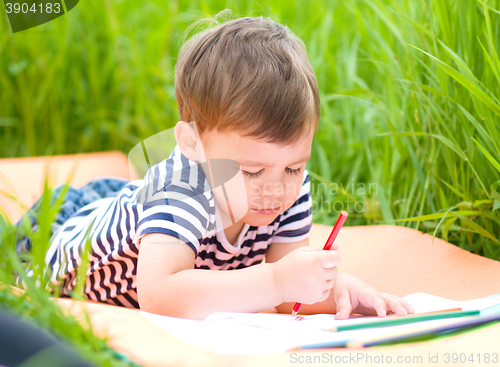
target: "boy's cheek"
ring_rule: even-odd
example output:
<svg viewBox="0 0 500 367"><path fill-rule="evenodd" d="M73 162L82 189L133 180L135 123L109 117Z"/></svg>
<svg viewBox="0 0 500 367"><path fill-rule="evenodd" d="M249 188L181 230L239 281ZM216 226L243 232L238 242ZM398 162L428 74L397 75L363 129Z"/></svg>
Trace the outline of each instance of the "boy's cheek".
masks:
<svg viewBox="0 0 500 367"><path fill-rule="evenodd" d="M249 181L245 182L245 192L247 196L247 197L251 198L252 197L256 197L260 195L261 195L262 190L260 186L255 182L259 180L247 180Z"/></svg>
<svg viewBox="0 0 500 367"><path fill-rule="evenodd" d="M214 195L218 201L219 205L223 203L228 205L227 211L231 211L234 221L237 222L243 218L248 211L247 190L245 180L241 172L213 190ZM226 197L228 202L226 204Z"/></svg>
<svg viewBox="0 0 500 367"><path fill-rule="evenodd" d="M300 176L295 178L288 183L287 184L285 188L285 194L287 201L291 199L294 203L297 200L302 186L302 177Z"/></svg>

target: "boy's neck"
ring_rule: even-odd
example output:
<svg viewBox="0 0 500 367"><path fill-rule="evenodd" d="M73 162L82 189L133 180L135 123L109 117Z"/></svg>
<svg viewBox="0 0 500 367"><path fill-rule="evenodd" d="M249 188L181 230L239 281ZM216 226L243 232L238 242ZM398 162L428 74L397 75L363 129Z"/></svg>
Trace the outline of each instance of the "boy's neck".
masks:
<svg viewBox="0 0 500 367"><path fill-rule="evenodd" d="M224 233L226 238L228 242L232 245L237 241L238 237L241 232L243 228L245 223L244 224L241 220L233 225L224 229Z"/></svg>
<svg viewBox="0 0 500 367"><path fill-rule="evenodd" d="M237 241L239 235L244 227L245 223L241 220L233 224L232 225L233 221L230 215L223 210L220 209L216 204L220 217L222 223L220 223L224 229L223 231L227 241L232 245Z"/></svg>

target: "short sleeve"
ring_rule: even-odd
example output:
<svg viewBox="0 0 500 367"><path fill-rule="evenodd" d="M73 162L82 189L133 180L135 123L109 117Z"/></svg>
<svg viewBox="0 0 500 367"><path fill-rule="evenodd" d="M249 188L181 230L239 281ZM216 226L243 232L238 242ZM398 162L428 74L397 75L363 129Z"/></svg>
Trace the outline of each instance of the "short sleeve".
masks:
<svg viewBox="0 0 500 367"><path fill-rule="evenodd" d="M195 191L190 185L180 183L170 184L157 191L154 189L156 186L153 180L152 184L144 186L137 195L138 222L136 228L136 234L133 240L137 247L141 238L147 234L158 233L169 235L178 238L190 246L197 256L197 254L208 227L210 206L207 198L203 193Z"/></svg>
<svg viewBox="0 0 500 367"><path fill-rule="evenodd" d="M298 197L295 203L281 215L279 226L274 233L272 239L272 243L287 243L300 241L309 237L310 230L312 226L312 201L310 193L310 178L306 170L304 172L304 177Z"/></svg>

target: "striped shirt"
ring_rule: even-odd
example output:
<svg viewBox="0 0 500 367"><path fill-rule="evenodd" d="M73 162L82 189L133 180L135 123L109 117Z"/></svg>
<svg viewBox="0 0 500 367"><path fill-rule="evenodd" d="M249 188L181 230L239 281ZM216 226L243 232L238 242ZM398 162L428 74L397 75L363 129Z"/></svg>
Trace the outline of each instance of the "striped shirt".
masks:
<svg viewBox="0 0 500 367"><path fill-rule="evenodd" d="M166 234L180 239L193 249L195 256L195 269L226 270L239 269L261 263L271 243L287 243L299 241L308 237L312 222L312 206L309 174L304 170L302 185L297 201L268 225L252 226L245 224L234 245L228 242L222 229L220 214L203 171L197 163L187 159L176 146L169 158L150 168L143 179L131 181L124 186L116 196L97 200L81 208L61 226L53 236L45 259L50 273L50 288L58 288L61 295L69 296L76 285L76 275L82 260L81 254L88 242L90 247L88 269L86 273L85 295L88 299L122 306L139 308L136 287L136 271L141 238L147 234L156 233Z"/></svg>

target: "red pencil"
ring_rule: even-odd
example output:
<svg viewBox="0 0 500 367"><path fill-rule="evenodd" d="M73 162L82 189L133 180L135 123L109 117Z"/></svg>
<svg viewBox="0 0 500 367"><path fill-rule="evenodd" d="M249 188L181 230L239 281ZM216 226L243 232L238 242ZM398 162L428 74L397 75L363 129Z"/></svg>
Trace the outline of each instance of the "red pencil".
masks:
<svg viewBox="0 0 500 367"><path fill-rule="evenodd" d="M334 242L348 215L348 212L344 211L342 211L339 216L336 223L335 224L330 235L327 240L323 249L324 250L330 250ZM302 303L296 302L292 310L292 316L296 316L298 312L299 312L302 305Z"/></svg>

